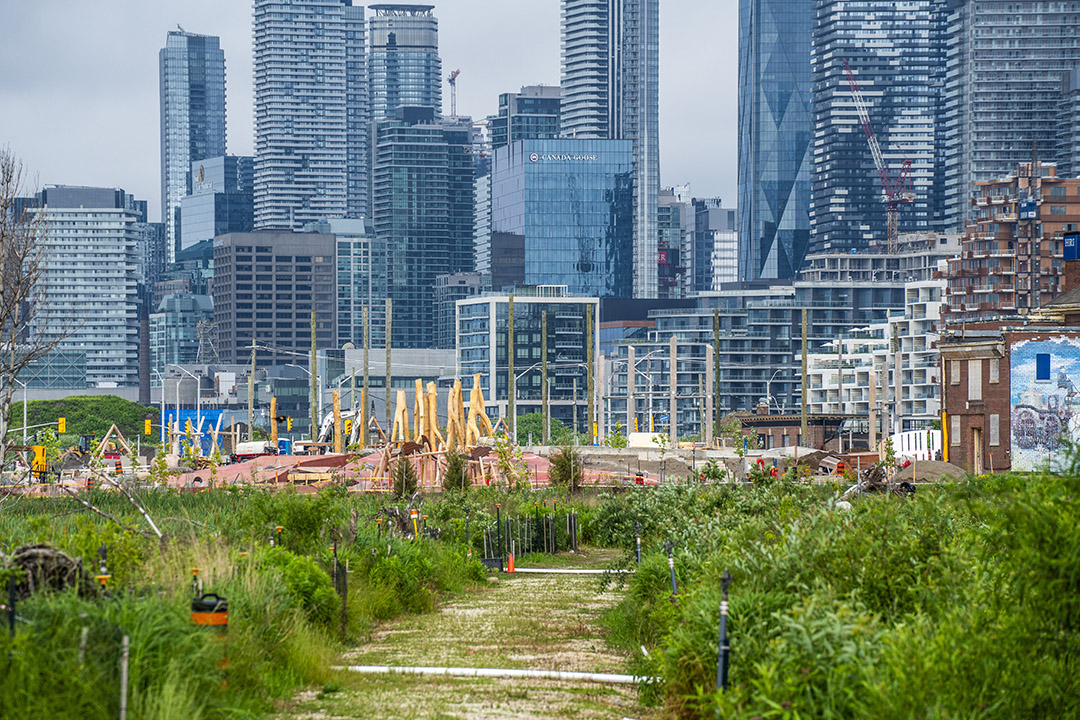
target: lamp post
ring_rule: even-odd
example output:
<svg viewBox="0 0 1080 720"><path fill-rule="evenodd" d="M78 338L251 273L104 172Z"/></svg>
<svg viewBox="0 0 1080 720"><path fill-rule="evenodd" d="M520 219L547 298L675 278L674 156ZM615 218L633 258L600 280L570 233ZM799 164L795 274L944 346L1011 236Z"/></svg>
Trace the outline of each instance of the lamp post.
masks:
<svg viewBox="0 0 1080 720"><path fill-rule="evenodd" d="M521 372L515 375L513 379L513 387L509 388L509 393L512 401L509 406L514 408L516 415L516 407L517 383L519 379L531 371L541 366L543 362L538 362L530 366ZM513 417L513 425L515 436L513 439L516 441L517 425L517 418ZM545 411L548 409L544 407L545 414L550 415Z"/></svg>
<svg viewBox="0 0 1080 720"><path fill-rule="evenodd" d="M319 422L323 422L323 404L321 388L318 395L317 407ZM299 369L305 372L308 376L310 378L312 374L309 369L299 365L291 363L286 363L285 366ZM312 428L312 438L317 439L319 428Z"/></svg>
<svg viewBox="0 0 1080 720"><path fill-rule="evenodd" d="M658 349L648 353L640 358L635 359L633 363L633 369L635 373L647 379L648 389L646 396L650 421L650 432L652 431L653 421L653 414L652 399L653 393L652 386L651 363L648 373L639 370L637 366L642 362L654 355L660 353L665 352L665 350ZM627 362L629 368L629 358L619 358L612 361L613 365L619 362ZM628 372L628 384L633 383L635 379L632 374ZM636 408L630 408L630 412L636 417ZM633 427L627 427L627 433L633 432Z"/></svg>
<svg viewBox="0 0 1080 720"><path fill-rule="evenodd" d="M771 394L771 383L779 373L783 372L783 368L776 370L767 382L766 387L766 398L767 404L771 409L771 404L773 401ZM778 410L779 408L779 403L776 403Z"/></svg>
<svg viewBox="0 0 1080 720"><path fill-rule="evenodd" d="M153 371L158 377L161 382L160 404L159 425L160 435L162 447L164 453L165 437L165 380L163 374L159 371L155 369Z"/></svg>
<svg viewBox="0 0 1080 720"><path fill-rule="evenodd" d="M199 377L177 364L167 364L167 367L171 366L176 368L196 381L196 398L197 420L197 430L200 435L202 431L201 422L201 381ZM178 423L179 421L179 381L177 384L177 403Z"/></svg>

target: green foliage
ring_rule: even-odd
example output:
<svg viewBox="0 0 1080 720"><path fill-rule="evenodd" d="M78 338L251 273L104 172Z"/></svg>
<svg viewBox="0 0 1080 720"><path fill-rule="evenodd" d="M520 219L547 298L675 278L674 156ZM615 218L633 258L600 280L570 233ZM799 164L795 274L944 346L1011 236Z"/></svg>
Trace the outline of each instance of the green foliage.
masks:
<svg viewBox="0 0 1080 720"><path fill-rule="evenodd" d="M56 400L40 400L29 401L27 409L28 425L56 422L58 417L66 417L66 432L75 437L79 435L91 435L97 438L103 437L113 423L134 446L134 437L142 433L145 418L150 418L155 423L159 422L159 409L132 402L116 396L103 395L99 396L71 396ZM22 401L11 403L8 423L17 428L22 426ZM67 445L75 444L74 440Z"/></svg>
<svg viewBox="0 0 1080 720"><path fill-rule="evenodd" d="M392 474L394 495L399 498L407 497L415 493L418 485L418 480L415 469L411 462L406 456L402 455L398 459L393 468Z"/></svg>
<svg viewBox="0 0 1080 720"><path fill-rule="evenodd" d="M700 476L702 480L706 482L717 483L724 481L727 476L727 470L719 465L715 459L710 459L705 465L699 468Z"/></svg>
<svg viewBox="0 0 1080 720"><path fill-rule="evenodd" d="M442 476L442 488L448 491L467 489L470 484L470 480L465 462L466 458L463 454L451 451L447 453L445 465Z"/></svg>
<svg viewBox="0 0 1080 720"><path fill-rule="evenodd" d="M603 443L604 447L624 448L628 445L624 427L620 421L616 421L615 425L612 431L606 434Z"/></svg>
<svg viewBox="0 0 1080 720"><path fill-rule="evenodd" d="M583 470L583 459L580 452L571 447L564 447L550 457L549 478L556 487L569 489L573 494L578 491L584 475Z"/></svg>
<svg viewBox="0 0 1080 720"><path fill-rule="evenodd" d="M289 594L295 606L301 608L311 620L328 626L339 618L341 602L332 585L330 576L310 558L298 555L280 547L272 547L261 552L258 559L264 565L277 571L280 580Z"/></svg>
<svg viewBox="0 0 1080 720"><path fill-rule="evenodd" d="M541 445L543 436L543 413L536 412L518 416L516 422L516 428L517 444L522 445L528 445L531 436L533 445ZM548 445L570 445L574 439L574 431L557 418L550 418L550 432L548 440Z"/></svg>
<svg viewBox="0 0 1080 720"><path fill-rule="evenodd" d="M525 484L526 480L526 468L523 458L523 454L519 445L512 442L508 434L502 433L496 437L493 450L495 457L495 463L501 477L505 479L508 489L515 489Z"/></svg>

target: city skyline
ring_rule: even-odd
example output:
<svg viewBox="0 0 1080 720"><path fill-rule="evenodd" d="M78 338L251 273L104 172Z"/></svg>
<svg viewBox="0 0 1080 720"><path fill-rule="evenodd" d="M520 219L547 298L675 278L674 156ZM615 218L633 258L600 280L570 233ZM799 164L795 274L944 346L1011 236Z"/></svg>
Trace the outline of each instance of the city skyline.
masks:
<svg viewBox="0 0 1080 720"><path fill-rule="evenodd" d="M0 140L21 158L38 183L119 186L150 200L150 217L160 215L159 110L157 55L169 31L181 26L189 32L219 36L226 56L228 150L235 155L254 155L251 3L220 4L204 0L183 3L173 0L149 6L129 0L112 0L89 6L61 0L38 5L5 4L0 11L0 28L7 29L0 44L0 57L13 72L0 90L0 103L23 111L0 119ZM660 25L660 142L663 149L661 185L691 183L696 196L720 196L733 205L736 194L736 0L702 6L689 0L672 0L662 6ZM499 94L532 84L558 85L560 78L560 3L554 0L525 7L457 0L433 3L439 19L444 74L460 68L458 112L479 119L496 113ZM701 66L719 68L710 84L703 84ZM520 52L522 35L527 35L536 50L526 55ZM89 51L87 37L112 37ZM83 129L72 131L72 108L84 124ZM501 55L513 58L513 62L491 61Z"/></svg>

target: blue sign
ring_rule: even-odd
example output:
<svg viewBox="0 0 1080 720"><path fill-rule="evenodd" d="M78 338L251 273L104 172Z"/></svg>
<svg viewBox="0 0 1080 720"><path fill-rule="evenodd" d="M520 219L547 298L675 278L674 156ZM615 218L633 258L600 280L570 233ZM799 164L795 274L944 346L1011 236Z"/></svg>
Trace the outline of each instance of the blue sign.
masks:
<svg viewBox="0 0 1080 720"><path fill-rule="evenodd" d="M1063 260L1068 261L1072 261L1080 259L1080 253L1078 253L1078 244L1080 244L1080 233L1072 233L1063 235L1064 246L1063 251Z"/></svg>
<svg viewBox="0 0 1080 720"><path fill-rule="evenodd" d="M1019 208L1019 219L1024 220L1032 220L1037 219L1038 214L1036 202L1032 201L1021 202Z"/></svg>
<svg viewBox="0 0 1080 720"><path fill-rule="evenodd" d="M291 454L292 440L287 438L278 438L278 454L283 455L287 455Z"/></svg>

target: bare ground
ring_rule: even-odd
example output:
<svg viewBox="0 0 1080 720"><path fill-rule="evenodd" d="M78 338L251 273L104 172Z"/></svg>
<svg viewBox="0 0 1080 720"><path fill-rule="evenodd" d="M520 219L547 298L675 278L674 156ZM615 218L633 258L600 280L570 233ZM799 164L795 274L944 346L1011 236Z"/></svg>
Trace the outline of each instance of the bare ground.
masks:
<svg viewBox="0 0 1080 720"><path fill-rule="evenodd" d="M369 642L342 656L343 664L454 666L498 668L521 668L614 673L626 673L626 658L607 645L599 617L620 598L615 589L600 593L600 576L546 575L499 575L499 583L467 592L434 614L397 619L377 629ZM302 692L278 717L314 720L349 718L468 720L515 720L527 718L652 718L656 712L639 708L636 686L539 680L358 675L342 672L331 687ZM601 565L608 557L595 553L583 559L582 565Z"/></svg>

